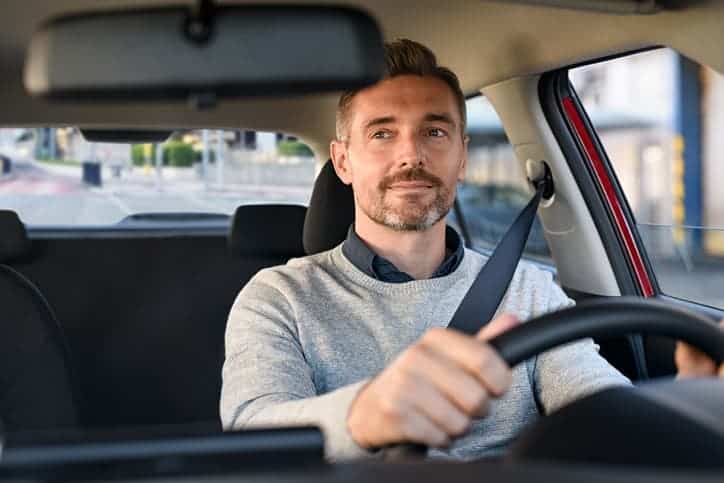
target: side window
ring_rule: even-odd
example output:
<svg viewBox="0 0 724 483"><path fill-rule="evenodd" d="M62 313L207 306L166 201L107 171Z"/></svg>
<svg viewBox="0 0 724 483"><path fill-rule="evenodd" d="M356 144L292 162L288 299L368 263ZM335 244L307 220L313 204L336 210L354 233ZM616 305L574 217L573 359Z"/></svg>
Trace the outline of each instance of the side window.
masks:
<svg viewBox="0 0 724 483"><path fill-rule="evenodd" d="M532 197L532 191L528 189L523 168L516 159L512 148L505 134L501 123L491 104L482 96L471 98L466 102L468 123L467 133L470 138L469 151L469 159L465 181L459 185L457 198L463 214L463 218L471 237L473 248L485 253L492 251L520 212ZM552 265L552 260L545 240L540 222L536 218L525 250L524 257ZM455 216L450 216L450 222L459 229Z"/></svg>
<svg viewBox="0 0 724 483"><path fill-rule="evenodd" d="M274 202L308 204L315 176L315 159L311 150L297 139L278 133L234 130L194 130L176 131L166 142L153 144L98 143L86 141L78 128L0 128L0 209L15 210L26 225L34 227L104 226L141 221L146 225L165 219L190 223L203 220L226 219L241 203ZM175 217L169 213L185 214Z"/></svg>
<svg viewBox="0 0 724 483"><path fill-rule="evenodd" d="M724 150L724 76L669 49L660 49L570 70L570 79L598 134L634 215L639 233L662 292L671 296L724 309L724 192L719 183L724 176L721 154Z"/></svg>

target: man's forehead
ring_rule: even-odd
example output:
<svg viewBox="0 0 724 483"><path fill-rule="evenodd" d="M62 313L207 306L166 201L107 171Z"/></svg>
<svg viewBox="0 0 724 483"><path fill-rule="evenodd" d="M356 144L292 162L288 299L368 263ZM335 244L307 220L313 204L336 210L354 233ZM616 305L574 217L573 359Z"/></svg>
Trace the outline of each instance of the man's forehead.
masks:
<svg viewBox="0 0 724 483"><path fill-rule="evenodd" d="M451 89L445 82L434 77L408 76L399 76L390 79L386 79L374 85L359 92L353 100L350 111L354 118L354 123L363 125L373 119L384 118L390 118L396 120L411 117L423 120L431 114L442 115L447 115L458 122L462 121L456 111L456 101Z"/></svg>

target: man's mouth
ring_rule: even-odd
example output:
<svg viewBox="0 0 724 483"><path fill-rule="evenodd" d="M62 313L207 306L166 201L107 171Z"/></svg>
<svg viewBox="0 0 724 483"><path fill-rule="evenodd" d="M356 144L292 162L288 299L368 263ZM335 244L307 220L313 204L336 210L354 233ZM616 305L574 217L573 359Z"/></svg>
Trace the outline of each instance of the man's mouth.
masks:
<svg viewBox="0 0 724 483"><path fill-rule="evenodd" d="M428 189L434 186L428 182L422 181L399 181L390 185L388 189Z"/></svg>

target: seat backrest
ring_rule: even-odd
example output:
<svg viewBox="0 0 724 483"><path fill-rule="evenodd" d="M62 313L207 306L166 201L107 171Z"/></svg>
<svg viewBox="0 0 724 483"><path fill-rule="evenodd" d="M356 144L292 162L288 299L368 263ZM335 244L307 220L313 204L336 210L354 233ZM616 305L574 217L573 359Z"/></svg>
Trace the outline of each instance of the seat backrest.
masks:
<svg viewBox="0 0 724 483"><path fill-rule="evenodd" d="M15 213L7 211L0 211L0 418L6 431L44 429L75 426L78 422L77 405L78 398L74 386L69 350L62 330L45 298L37 287L26 277L4 263L27 256L31 246L25 229Z"/></svg>
<svg viewBox="0 0 724 483"><path fill-rule="evenodd" d="M331 159L324 164L316 179L304 222L303 235L304 248L307 254L319 253L333 248L344 241L350 226L354 221L354 199L351 187L343 183L336 174Z"/></svg>
<svg viewBox="0 0 724 483"><path fill-rule="evenodd" d="M235 211L230 228L229 239L229 246L230 254L235 257L271 258L285 261L292 258L304 255L302 236L306 211L306 207L300 205L282 204L257 204L239 206Z"/></svg>
<svg viewBox="0 0 724 483"><path fill-rule="evenodd" d="M0 210L0 263L6 263L26 257L30 253L31 245L25 227L15 212L8 210Z"/></svg>

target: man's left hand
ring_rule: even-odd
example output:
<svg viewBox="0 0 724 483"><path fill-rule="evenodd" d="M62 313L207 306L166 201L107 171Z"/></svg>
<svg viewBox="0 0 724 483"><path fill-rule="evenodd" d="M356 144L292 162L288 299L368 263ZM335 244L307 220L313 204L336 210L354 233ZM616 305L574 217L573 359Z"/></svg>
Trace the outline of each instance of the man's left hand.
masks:
<svg viewBox="0 0 724 483"><path fill-rule="evenodd" d="M724 379L724 363L717 368L714 362L706 355L697 349L683 342L677 342L675 356L675 360L678 371L678 377L684 378L693 377L709 377L718 375ZM724 330L724 319L719 323Z"/></svg>

